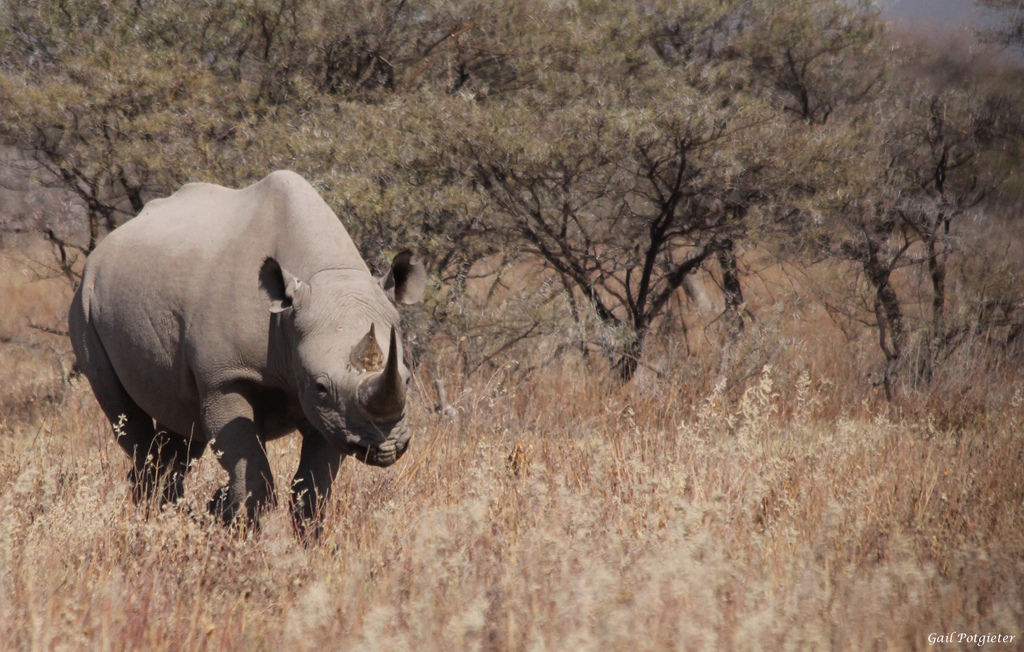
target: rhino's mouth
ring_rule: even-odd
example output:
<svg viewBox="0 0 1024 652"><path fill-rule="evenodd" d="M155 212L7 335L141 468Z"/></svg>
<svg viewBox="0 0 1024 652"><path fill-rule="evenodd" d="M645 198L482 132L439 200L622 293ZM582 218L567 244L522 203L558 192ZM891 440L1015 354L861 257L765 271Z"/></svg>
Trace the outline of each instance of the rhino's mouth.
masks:
<svg viewBox="0 0 1024 652"><path fill-rule="evenodd" d="M378 444L367 445L357 444L350 444L351 450L347 451L349 455L368 465L382 467L388 467L395 463L404 453L407 447L406 445L399 445L394 441L389 440Z"/></svg>

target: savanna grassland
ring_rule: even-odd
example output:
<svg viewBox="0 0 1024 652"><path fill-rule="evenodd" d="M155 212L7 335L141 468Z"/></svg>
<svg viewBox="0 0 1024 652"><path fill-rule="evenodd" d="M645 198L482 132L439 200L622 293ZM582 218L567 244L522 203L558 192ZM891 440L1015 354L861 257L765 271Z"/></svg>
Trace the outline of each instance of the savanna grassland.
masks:
<svg viewBox="0 0 1024 652"><path fill-rule="evenodd" d="M493 0L218 0L0 0L0 650L364 649L369 650L841 650L1024 649L1024 69L998 46L1021 49L1020 0L983 1L1005 19L984 34L949 38L940 49L885 25L874 2L838 0ZM343 464L317 545L298 544L284 503L299 455L297 437L268 444L279 497L255 534L211 523L206 503L226 475L209 453L189 473L184 502L167 509L132 504L127 479L129 464L74 363L64 323L87 254L149 201L196 180L243 188L276 169L293 169L309 180L346 225L370 269L382 273L395 253L412 247L431 277L422 305L402 308L405 350L415 377L408 412L414 438L409 452L390 469Z"/></svg>
<svg viewBox="0 0 1024 652"><path fill-rule="evenodd" d="M924 649L928 634L952 631L1019 636L1024 618L1024 486L1020 471L1024 453L1024 393L1016 373L957 406L902 416L863 381L844 376L808 335L750 378L720 379L695 394L699 382L672 383L644 373L626 387L607 382L608 372L578 360L527 373L510 364L471 378L442 372L455 418L434 415L426 368L420 368L411 416L416 434L411 452L390 470L371 469L349 461L342 467L321 544L307 549L296 542L284 507L271 512L257 536L241 536L205 519L205 503L224 475L210 455L201 460L188 480L188 497L178 509L150 512L131 503L125 478L129 467L83 379L62 386L57 363L68 347L58 338L25 326L25 314L59 314L68 293L59 283L36 281L8 251L4 258L4 376L27 380L4 384L0 447L0 648L13 649ZM296 437L269 444L277 477L289 478L298 460ZM843 383L859 383L859 391L834 391Z"/></svg>

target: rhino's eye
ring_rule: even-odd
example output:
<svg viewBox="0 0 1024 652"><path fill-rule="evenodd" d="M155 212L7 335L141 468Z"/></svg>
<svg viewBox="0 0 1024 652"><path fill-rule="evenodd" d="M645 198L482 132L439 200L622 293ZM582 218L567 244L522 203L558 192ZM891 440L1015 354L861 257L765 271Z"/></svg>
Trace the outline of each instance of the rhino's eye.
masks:
<svg viewBox="0 0 1024 652"><path fill-rule="evenodd" d="M326 396L329 393L329 389L327 385L324 381L318 379L315 382L315 389L318 395L322 397Z"/></svg>

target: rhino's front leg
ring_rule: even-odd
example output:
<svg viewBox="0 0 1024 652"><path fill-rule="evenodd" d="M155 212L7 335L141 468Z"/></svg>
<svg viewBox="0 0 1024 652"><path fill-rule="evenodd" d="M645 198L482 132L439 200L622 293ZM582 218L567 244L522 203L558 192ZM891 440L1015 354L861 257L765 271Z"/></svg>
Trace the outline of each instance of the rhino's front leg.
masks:
<svg viewBox="0 0 1024 652"><path fill-rule="evenodd" d="M291 504L292 515L296 533L300 540L306 541L319 539L322 529L324 507L330 495L333 482L343 460L342 453L335 448L314 428L308 424L302 424L300 430L303 439L298 469L292 483Z"/></svg>
<svg viewBox="0 0 1024 652"><path fill-rule="evenodd" d="M257 526L260 513L272 505L275 499L274 483L262 435L255 420L252 405L241 393L227 392L208 397L204 404L203 416L204 426L211 439L210 444L220 464L230 474L228 483L217 491L209 506L211 512L229 524L242 517L247 526Z"/></svg>

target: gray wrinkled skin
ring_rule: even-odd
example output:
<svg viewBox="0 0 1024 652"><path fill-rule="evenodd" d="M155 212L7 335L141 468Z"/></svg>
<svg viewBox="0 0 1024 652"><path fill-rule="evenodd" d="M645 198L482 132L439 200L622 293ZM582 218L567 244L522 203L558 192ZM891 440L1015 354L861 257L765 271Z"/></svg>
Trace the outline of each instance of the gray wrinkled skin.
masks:
<svg viewBox="0 0 1024 652"><path fill-rule="evenodd" d="M389 466L402 456L409 442L404 395L409 373L403 362L396 300L408 304L420 299L425 279L423 268L407 251L398 255L386 280L373 278L344 227L307 181L291 172L276 172L246 189L232 190L208 184L188 184L169 198L151 201L137 217L108 235L90 256L70 310L69 327L78 362L106 416L117 425L118 442L135 464L131 474L135 500L146 500L158 489L164 502L178 500L188 465L210 445L231 478L210 503L210 509L228 521L240 516L250 522L273 500L273 482L264 443L298 430L302 437L300 464L292 486L292 509L300 537L309 522L317 533L320 501L326 497L345 454L376 466Z"/></svg>

